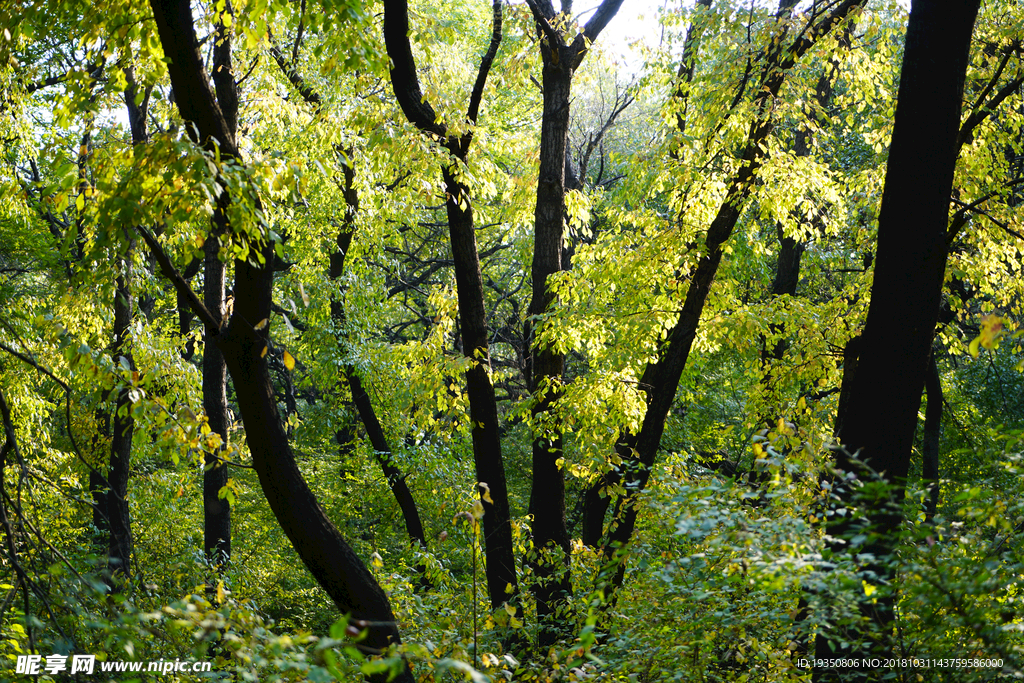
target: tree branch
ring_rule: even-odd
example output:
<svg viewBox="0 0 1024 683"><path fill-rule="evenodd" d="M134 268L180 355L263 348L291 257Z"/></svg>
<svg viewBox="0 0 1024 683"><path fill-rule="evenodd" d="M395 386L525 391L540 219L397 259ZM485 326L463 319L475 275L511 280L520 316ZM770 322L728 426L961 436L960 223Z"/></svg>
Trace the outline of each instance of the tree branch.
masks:
<svg viewBox="0 0 1024 683"><path fill-rule="evenodd" d="M221 321L208 310L202 300L190 286L180 272L176 269L159 243L151 233L143 227L139 226L136 229L147 245L150 251L160 266L163 273L173 284L176 290L183 295L192 309L205 325L212 329L220 329Z"/></svg>
<svg viewBox="0 0 1024 683"><path fill-rule="evenodd" d="M472 123L476 123L482 93L490 69L502 38L502 8L503 0L493 0L493 19L491 40L487 52L482 58L477 77L471 96L467 116L468 120ZM465 144L468 149L468 139Z"/></svg>
<svg viewBox="0 0 1024 683"><path fill-rule="evenodd" d="M411 123L423 131L445 139L447 133L446 127L437 120L437 116L431 105L424 98L417 75L415 62L408 36L409 32L408 7L408 0L384 0L384 25L383 29L386 49L392 64L390 75L396 97L403 112Z"/></svg>

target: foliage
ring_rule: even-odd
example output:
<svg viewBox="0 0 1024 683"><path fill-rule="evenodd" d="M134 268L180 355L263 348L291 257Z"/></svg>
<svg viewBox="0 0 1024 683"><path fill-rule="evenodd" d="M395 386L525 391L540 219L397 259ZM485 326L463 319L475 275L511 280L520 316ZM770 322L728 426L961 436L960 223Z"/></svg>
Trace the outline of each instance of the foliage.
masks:
<svg viewBox="0 0 1024 683"><path fill-rule="evenodd" d="M884 595L897 601L900 659L1000 659L1002 669L889 667L896 680L985 680L1024 673L1024 490L1021 319L1021 10L994 4L979 19L965 93L965 121L1005 88L1008 93L962 142L950 211L950 257L935 349L944 396L939 513L926 521L927 480L915 454L893 556L849 559L830 556L824 519L839 514L858 524L885 493L876 482L834 478L830 471L846 346L865 320L906 17L899 5L871 5L858 13L849 47L829 35L793 67L771 109L774 128L700 319L630 549L626 583L613 598L598 581L604 555L580 540L586 492L624 464L615 445L645 418L644 368L658 357L707 248L703 239L740 165L746 135L760 114L752 84L776 29L775 8L759 4L665 5L662 42L644 41L642 65L629 74L596 44L576 79L569 153L582 182L567 198L566 268L548 280L556 300L533 321L537 341L567 354L567 371L547 424L563 430L572 590L559 616L566 626L554 648L539 647L536 601L526 592L492 613L485 584L466 372L476 361L464 357L440 169L454 163L445 147L407 124L390 90L377 3L247 1L195 5L205 59L218 21L232 30L234 74L240 85L239 161L199 147L176 109L150 7L134 0L88 3L69 1L0 7L0 132L5 142L0 181L0 393L10 410L3 454L3 562L0 566L0 655L5 679L19 654L92 653L109 660L212 660L216 677L246 680L351 680L411 665L418 680L630 681L809 680L813 638L837 638ZM185 273L216 239L224 262L255 260L249 241L266 234L277 254L267 359L298 466L323 508L389 595L404 643L380 658L360 651L360 620L340 615L302 564L267 503L236 412L226 435L212 434L202 407L202 350L210 343L135 231L151 229L176 269ZM511 5L469 155L453 171L472 193L516 553L522 585L531 583L531 432L538 427L525 373L541 99L537 28L526 6ZM463 108L490 35L490 4L467 2L444 8L414 2L411 37L426 97L452 132L468 128ZM119 585L107 570L106 529L94 524L90 473L108 473L116 399L126 391L134 424L129 500L135 562ZM231 562L221 572L203 557L203 461L226 443L233 525ZM409 544L403 517L345 382L348 369L361 379L425 525L427 547ZM113 354L116 281L127 276L135 301L126 353ZM785 238L804 245L796 294L772 293ZM702 35L680 132L679 54L695 25ZM132 146L124 97L149 102L150 141ZM352 229L343 275L334 280L332 261L343 225ZM216 235L211 222L223 193L230 194L230 235ZM271 55L274 48L321 98L315 106ZM860 505L838 504L840 485L859 489ZM831 101L814 105L822 76L833 84ZM345 168L352 169L358 211L346 194ZM796 34L811 10L799 6L790 19ZM809 153L795 151L801 133L810 131ZM881 584L882 566L895 569L896 583Z"/></svg>

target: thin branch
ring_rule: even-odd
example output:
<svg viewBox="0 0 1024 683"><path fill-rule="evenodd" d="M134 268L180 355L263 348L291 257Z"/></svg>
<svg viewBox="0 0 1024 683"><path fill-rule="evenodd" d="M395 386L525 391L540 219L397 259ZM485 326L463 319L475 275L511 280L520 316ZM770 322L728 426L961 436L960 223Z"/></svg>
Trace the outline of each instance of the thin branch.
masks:
<svg viewBox="0 0 1024 683"><path fill-rule="evenodd" d="M477 119L480 102L487 77L502 38L502 10L503 0L493 0L493 11L492 34L488 49L482 59L471 96L467 116L468 120L475 124ZM465 144L468 149L468 139ZM463 153L468 150L463 149Z"/></svg>
<svg viewBox="0 0 1024 683"><path fill-rule="evenodd" d="M202 300L190 286L180 272L176 269L159 243L151 233L143 227L139 226L137 230L147 245L150 251L160 266L163 273L188 302L190 306L203 323L211 329L220 329L222 322L206 308Z"/></svg>
<svg viewBox="0 0 1024 683"><path fill-rule="evenodd" d="M552 48L555 49L565 45L560 34L550 23L543 13L541 8L538 4L537 0L526 0L529 7L534 17L536 23L542 32L547 37Z"/></svg>
<svg viewBox="0 0 1024 683"><path fill-rule="evenodd" d="M974 129L990 116L1000 105L1004 100L1017 91L1024 82L1024 76L1019 76L1005 85L983 108L973 111L961 128L957 138L957 150L972 137Z"/></svg>

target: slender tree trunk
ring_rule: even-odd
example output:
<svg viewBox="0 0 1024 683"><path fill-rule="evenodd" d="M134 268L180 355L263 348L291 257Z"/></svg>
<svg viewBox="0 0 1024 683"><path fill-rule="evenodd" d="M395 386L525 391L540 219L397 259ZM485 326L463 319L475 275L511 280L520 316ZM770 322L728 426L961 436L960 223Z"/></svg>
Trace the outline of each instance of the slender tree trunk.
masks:
<svg viewBox="0 0 1024 683"><path fill-rule="evenodd" d="M926 520L930 523L935 516L940 493L939 472L939 449L941 434L941 424L943 413L943 393L936 358L936 352L934 347L929 360L925 383L925 389L927 396L922 453L923 458L922 477L927 484L927 497L925 502Z"/></svg>
<svg viewBox="0 0 1024 683"><path fill-rule="evenodd" d="M475 468L484 515L483 521L488 591L492 608L497 608L518 594L518 584L513 553L511 520L501 446L496 397L490 374L489 337L471 199L467 186L456 178L454 170L455 159L465 162L472 139L472 130L460 137L450 135L422 93L409 40L408 4L406 0L384 0L384 34L387 51L392 63L390 75L396 98L408 120L420 130L443 140L454 160L441 168L446 196L446 209L458 297L459 321L463 353L472 362L466 373L467 396L469 400ZM472 123L476 122L485 82L502 37L502 1L493 2L493 24L491 41L481 63L471 96L466 118Z"/></svg>
<svg viewBox="0 0 1024 683"><path fill-rule="evenodd" d="M606 538L604 553L606 563L598 578L599 588L612 592L621 585L625 572L626 548L635 527L640 495L648 483L668 414L695 338L701 315L723 255L723 248L739 219L765 155L765 144L774 127L771 102L777 97L789 69L800 59L819 37L827 34L864 1L850 0L841 3L784 49L784 41L788 33L788 17L795 0L781 2L776 19L779 24L768 48L755 96L756 117L751 123L739 169L729 184L725 199L709 227L705 241L706 250L699 260L691 278L690 285L676 322L669 332L656 362L647 366L640 383L647 397L647 407L640 431L637 435L625 434L615 448L624 462L621 475L626 492L618 501Z"/></svg>
<svg viewBox="0 0 1024 683"><path fill-rule="evenodd" d="M911 6L892 140L879 219L878 244L870 306L862 338L856 377L843 410L839 416L837 468L870 476L872 471L891 487L887 496L868 511L874 539L856 552L868 552L881 559L872 568L885 580L893 575L886 558L892 558L896 530L902 520L902 498L939 306L946 262L948 210L956 157L963 87L972 31L980 0L915 0ZM815 642L817 658L891 655L898 652L894 639L894 595L886 589L874 604L864 606L871 626L854 623L840 637L850 648L839 650L836 633L819 634ZM815 669L815 680L871 680L870 670ZM849 525L833 523L831 552L846 553ZM844 504L855 503L851 491L838 491Z"/></svg>
<svg viewBox="0 0 1024 683"><path fill-rule="evenodd" d="M612 497L609 488L617 485L621 480L622 470L614 465L589 486L584 495L582 534L582 542L591 547L599 546L604 535L605 521ZM677 81L674 96L677 105L676 124L680 137L684 135L688 122L687 117L689 93L693 78L704 26L703 17L698 14L694 18L687 32L683 52L677 72ZM705 11L711 7L712 0L698 0L697 5Z"/></svg>
<svg viewBox="0 0 1024 683"><path fill-rule="evenodd" d="M229 469L219 455L225 452L228 438L227 367L222 353L215 340L221 329L206 325L203 352L203 406L211 432L220 435L222 445L214 451L204 453L203 501L204 505L204 556L219 569L225 567L231 558L231 509L229 500L219 494L229 480ZM204 246L204 304L217 320L223 322L225 311L226 265L220 258L220 240L230 229L226 212L230 199L225 196L219 202L212 220L213 229ZM237 89L231 61L231 33L222 22L217 24L213 64L213 78L218 101L221 105L226 124L233 135L237 129ZM226 14L233 12L228 2L225 7Z"/></svg>
<svg viewBox="0 0 1024 683"><path fill-rule="evenodd" d="M409 537L424 550L428 548L425 533L414 497L405 480L406 476L394 463L391 450L369 397L354 367L346 363L344 373L359 416L365 427L377 460L400 507ZM355 219L359 209L358 193L355 186L355 170L352 160L354 151L337 145L334 150L343 160L345 216L336 240L337 250L330 255L329 278L338 285L345 270L346 257L355 231ZM304 100L315 108L317 114L322 113L323 101L318 92L311 87L277 47L272 45L271 53L282 71ZM343 338L347 338L347 323L343 295L337 291L331 301L331 315L336 329L340 330ZM335 437L343 458L351 453L354 430L350 425L336 431ZM421 585L429 585L425 572L425 566L421 565Z"/></svg>
<svg viewBox="0 0 1024 683"><path fill-rule="evenodd" d="M131 414L131 404L128 387L124 387L118 392L112 422L113 426L109 472L107 477L110 487L108 498L109 530L110 534L109 567L112 574L129 575L133 546L128 499L128 484L130 472L131 449L134 424ZM117 277L114 310L114 329L115 341L112 353L116 363L123 357L132 371L134 367L129 348L129 337L132 314L132 298L129 284L131 277L131 249L123 261L121 274Z"/></svg>
<svg viewBox="0 0 1024 683"><path fill-rule="evenodd" d="M531 0L530 4L541 38L543 107L532 270L532 296L525 327L527 383L534 398L532 448L533 474L530 501L532 544L530 559L535 575L534 592L540 624L539 645L548 646L554 643L566 623L557 613L564 610L572 590L570 569L571 547L566 521L564 472L561 466L564 436L553 407L562 392L565 356L549 345L539 343L534 339L537 323L551 310L555 299L548 280L568 265L563 260L567 153L572 79L592 43L618 11L621 0L604 0L581 34L567 44L552 4L543 0Z"/></svg>
<svg viewBox="0 0 1024 683"><path fill-rule="evenodd" d="M101 504L105 503L109 533L109 570L114 574L130 575L130 564L133 547L129 508L127 499L130 470L132 438L134 426L128 387L123 387L118 394L112 419L112 436L110 461L107 479L110 490L98 496ZM116 280L114 308L114 342L112 353L115 364L128 367L133 372L135 367L130 348L129 336L133 313L133 300L131 291L133 239L131 240L121 265L121 271ZM148 139L146 119L150 91L142 92L141 102L136 102L137 88L133 72L129 69L127 73L128 85L124 95L134 147L145 144ZM96 472L90 474L91 484Z"/></svg>
<svg viewBox="0 0 1024 683"><path fill-rule="evenodd" d="M224 567L229 560L231 553L231 508L228 499L220 497L220 492L228 481L228 469L219 456L225 449L228 437L227 370L223 355L215 341L221 330L207 326L205 332L206 342L203 347L203 406L211 432L221 436L222 446L215 451L204 453L203 503L204 507L204 556L217 567ZM225 265L219 258L219 236L226 233L221 229L216 229L206 240L204 266L204 304L213 315L221 319L224 313L225 279ZM218 208L214 221L222 228L227 227L225 214Z"/></svg>
<svg viewBox="0 0 1024 683"><path fill-rule="evenodd" d="M488 485L490 501L484 500L484 548L487 560L486 574L492 610L515 596L518 590L512 540L511 517L501 448L497 404L490 373L489 340L480 266L468 189L452 175L450 167L442 171L448 199L446 205L458 296L459 318L465 356L472 361L466 373L466 385L469 402L474 458L478 482L481 482L481 496L485 495L482 484Z"/></svg>
<svg viewBox="0 0 1024 683"><path fill-rule="evenodd" d="M425 532L414 497L406 482L406 476L394 463L391 450L370 399L355 368L347 363L344 367L344 374L360 419L364 425L376 459L401 510L409 537L424 550L428 548ZM343 169L345 184L343 193L346 205L346 212L342 227L336 239L337 250L331 254L329 277L338 285L344 272L346 258L355 230L355 219L359 209L358 195L355 185L355 171L352 164L352 150L345 150L342 155L345 159ZM338 291L331 301L331 316L343 339L347 339L347 324L342 294ZM425 582L425 566L420 566L421 573Z"/></svg>
<svg viewBox="0 0 1024 683"><path fill-rule="evenodd" d="M553 644L559 632L556 612L566 601L572 590L569 567L571 547L566 523L564 473L558 462L563 458L563 433L552 407L560 395L566 357L550 346L537 343L534 337L535 323L553 306L554 298L547 279L563 269L562 252L565 205L565 170L573 70L568 46L556 50L543 47L543 106L539 172L535 218L534 252L532 266L532 297L526 322L527 366L528 385L534 397L532 455L533 474L530 499L533 550L529 554L535 577L534 592L540 624L539 645L546 646Z"/></svg>

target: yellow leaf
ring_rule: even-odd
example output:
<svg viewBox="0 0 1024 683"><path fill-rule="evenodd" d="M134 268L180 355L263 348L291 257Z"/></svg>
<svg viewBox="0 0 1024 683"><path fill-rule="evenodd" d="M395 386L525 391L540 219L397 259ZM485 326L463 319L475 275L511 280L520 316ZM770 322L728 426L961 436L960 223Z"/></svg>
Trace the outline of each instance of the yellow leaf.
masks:
<svg viewBox="0 0 1024 683"><path fill-rule="evenodd" d="M267 327L269 320L268 318L264 318L254 326L254 330L258 331L263 329Z"/></svg>
<svg viewBox="0 0 1024 683"><path fill-rule="evenodd" d="M266 356L268 352L268 347L265 345L262 350L260 356L262 358Z"/></svg>
<svg viewBox="0 0 1024 683"><path fill-rule="evenodd" d="M979 346L981 342L981 337L979 336L970 343L968 351L972 357L977 358L979 354Z"/></svg>
<svg viewBox="0 0 1024 683"><path fill-rule="evenodd" d="M309 306L310 301L309 297L304 290L302 282L299 282L299 289L302 300L305 306Z"/></svg>
<svg viewBox="0 0 1024 683"><path fill-rule="evenodd" d="M216 595L218 603L222 603L225 601L226 597L223 581L219 581L217 586L217 590Z"/></svg>
<svg viewBox="0 0 1024 683"><path fill-rule="evenodd" d="M84 208L85 199L83 194L79 194L75 202L76 208L80 213Z"/></svg>
<svg viewBox="0 0 1024 683"><path fill-rule="evenodd" d="M864 591L866 596L869 597L876 591L876 587L862 580Z"/></svg>
<svg viewBox="0 0 1024 683"><path fill-rule="evenodd" d="M205 237L202 235L196 235L195 240L194 240L196 248L203 248L205 241Z"/></svg>
<svg viewBox="0 0 1024 683"><path fill-rule="evenodd" d="M283 361L286 368L290 371L294 369L295 365L295 360L291 354L286 350L283 353Z"/></svg>
<svg viewBox="0 0 1024 683"><path fill-rule="evenodd" d="M481 491L481 497L484 501L489 503L493 505L494 502L491 496L488 484L484 482L481 482L478 484Z"/></svg>
<svg viewBox="0 0 1024 683"><path fill-rule="evenodd" d="M505 602L503 606L506 612L507 612L509 616L513 616L516 614L517 608ZM511 588L511 584L509 584L509 588Z"/></svg>
<svg viewBox="0 0 1024 683"><path fill-rule="evenodd" d="M379 553L375 552L371 555L371 562L372 566L378 569L382 568L384 564L382 558Z"/></svg>
<svg viewBox="0 0 1024 683"><path fill-rule="evenodd" d="M993 349L998 348L999 342L999 338L1005 334L1003 320L995 314L991 314L984 317L981 322L981 331L980 338L982 346L987 349Z"/></svg>

